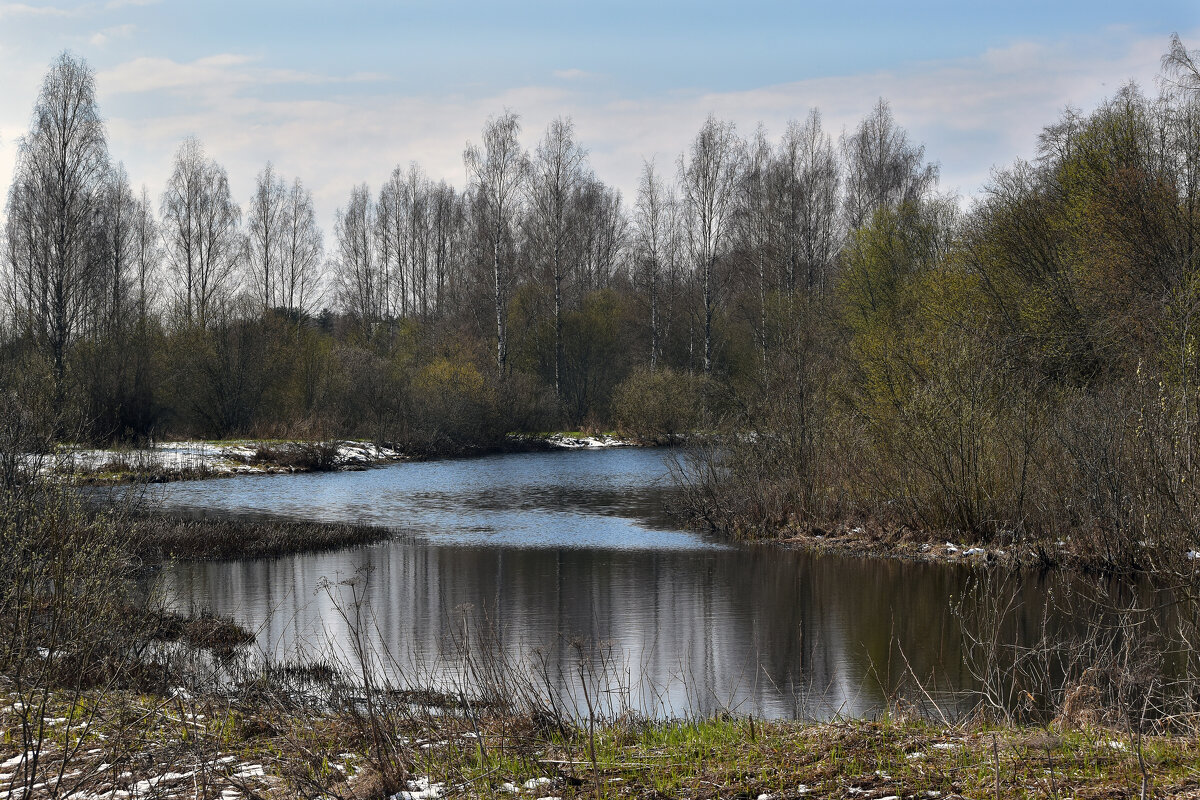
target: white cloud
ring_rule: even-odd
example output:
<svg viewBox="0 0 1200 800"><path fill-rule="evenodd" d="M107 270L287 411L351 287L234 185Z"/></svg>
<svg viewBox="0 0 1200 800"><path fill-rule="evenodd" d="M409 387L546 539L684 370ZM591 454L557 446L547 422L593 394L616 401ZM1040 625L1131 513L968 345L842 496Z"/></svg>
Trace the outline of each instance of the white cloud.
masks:
<svg viewBox="0 0 1200 800"><path fill-rule="evenodd" d="M114 39L122 39L130 37L136 29L136 26L132 24L123 24L106 28L96 32L89 37L89 41L93 46L102 47L106 45Z"/></svg>
<svg viewBox="0 0 1200 800"><path fill-rule="evenodd" d="M79 9L67 9L50 5L32 5L24 3L0 3L0 18L21 16L42 17L70 17L79 13Z"/></svg>
<svg viewBox="0 0 1200 800"><path fill-rule="evenodd" d="M588 78L595 77L594 73L589 72L576 68L569 68L571 69L556 70L551 74L556 78L563 80L578 80Z"/></svg>
<svg viewBox="0 0 1200 800"><path fill-rule="evenodd" d="M827 130L835 136L856 124L880 95L890 100L897 119L942 167L944 185L969 194L978 190L994 166L1032 155L1037 133L1070 103L1087 109L1131 78L1150 88L1167 38L1108 35L1103 40L1080 39L1050 44L1022 42L959 60L911 64L887 71L819 78L737 91L663 93L632 98L590 81L563 80L551 86L517 87L481 98L458 93L402 94L395 76L371 73L339 76L281 69L240 53L221 53L192 61L138 57L98 73L99 101L108 118L113 157L125 160L135 183L145 182L156 195L168 176L172 154L184 136L196 134L229 170L236 197L248 199L255 174L269 158L284 175L298 175L313 189L323 223L331 227L333 214L353 185L367 180L375 189L395 165L417 160L432 177L463 185L462 149L467 139L478 139L485 118L508 107L522 115L527 145L533 146L549 120L569 114L598 174L632 198L642 160L654 156L666 172L710 111L733 121L748 135L760 119L776 137L790 119L802 118L813 105L821 109ZM0 195L8 191L16 132L22 130L37 87L34 79L23 81L19 113L0 105Z"/></svg>

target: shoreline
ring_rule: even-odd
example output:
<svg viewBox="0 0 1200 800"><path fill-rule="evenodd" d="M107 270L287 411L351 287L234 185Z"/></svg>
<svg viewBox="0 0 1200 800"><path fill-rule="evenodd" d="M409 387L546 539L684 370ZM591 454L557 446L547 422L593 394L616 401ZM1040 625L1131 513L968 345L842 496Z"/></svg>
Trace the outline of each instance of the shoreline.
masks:
<svg viewBox="0 0 1200 800"><path fill-rule="evenodd" d="M169 442L141 450L75 450L51 469L79 485L96 487L161 483L229 477L365 470L397 463L486 456L506 453L593 450L615 447L653 447L652 443L605 434L557 433L510 434L503 442L469 451L416 454L387 446L347 439L328 442L236 440L225 442ZM988 567L1063 569L1081 573L1155 574L1166 564L1176 573L1200 560L1200 552L1191 549L1172 556L1143 543L1139 562L1121 566L1105 562L1086 549L1085 543L1071 541L985 542L943 533L937 535L902 525L889 525L859 516L825 524L790 523L765 531L722 530L707 522L679 517L681 528L704 527L731 541L859 558L876 558L966 566L974 569ZM274 544L268 551L195 556L199 558L261 557L314 549L307 545L292 549ZM338 537L317 536L316 549L338 548ZM386 531L376 536L351 536L346 546L387 538Z"/></svg>
<svg viewBox="0 0 1200 800"><path fill-rule="evenodd" d="M437 452L415 452L359 440L336 440L322 441L243 439L223 441L184 440L164 442L147 448L115 449L70 448L56 454L48 472L67 477L79 484L95 486L169 482L271 474L302 474L326 471L358 471L389 464L450 458L467 458L512 452L537 452L648 446L638 441L609 434L588 435L556 432L511 434L502 442Z"/></svg>

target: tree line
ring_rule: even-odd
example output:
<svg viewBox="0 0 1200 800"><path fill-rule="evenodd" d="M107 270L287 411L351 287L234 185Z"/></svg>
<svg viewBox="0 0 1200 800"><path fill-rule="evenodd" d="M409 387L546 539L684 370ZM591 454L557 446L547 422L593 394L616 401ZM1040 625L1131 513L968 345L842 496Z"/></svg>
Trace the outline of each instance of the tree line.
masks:
<svg viewBox="0 0 1200 800"><path fill-rule="evenodd" d="M494 116L464 149L465 187L431 180L417 163L396 167L381 187L352 187L329 238L319 228L305 184L264 166L244 207L233 198L225 172L194 139L182 143L162 194L133 190L122 166L110 164L90 68L66 54L51 67L21 149L5 217L5 362L9 374L38 387L48 408L71 409L90 438L106 441L178 434L354 435L440 452L495 441L509 431L614 426L647 439L714 433L723 444L694 493L697 511L715 524L747 531L861 515L901 528L968 530L980 537L1087 536L1116 560L1157 531L1192 531L1200 517L1200 495L1192 491L1200 404L1195 313L1200 306L1200 80L1195 57L1176 37L1171 40L1157 94L1129 84L1089 113L1071 108L1042 130L1035 158L998 170L969 206L938 188L938 167L903 130L882 98L858 125L835 138L814 109L772 139L762 127L743 137L732 123L710 116L672 163L643 162L635 196L627 199L595 174L570 118L554 119L528 151L515 113Z"/></svg>
<svg viewBox="0 0 1200 800"><path fill-rule="evenodd" d="M697 379L722 385L761 373L777 333L780 305L827 292L843 239L875 209L932 190L937 174L894 122L885 101L838 147L815 110L772 144L762 129L746 142L729 122L710 117L673 165L645 162L632 205L593 172L570 118L554 119L531 152L521 144L521 119L510 111L488 120L478 141L463 149L469 181L463 188L431 180L417 163L396 167L377 192L364 184L352 188L328 238L317 223L310 189L266 164L245 204L233 196L227 174L194 137L181 142L162 192L135 188L122 163L112 163L90 66L66 52L50 67L20 149L6 208L4 238L5 349L12 371L40 380L57 412L70 415L87 439L136 440L175 433L223 436L301 428L394 440L421 439L444 444L486 439L510 429L613 425L623 382L661 372L694 393Z"/></svg>

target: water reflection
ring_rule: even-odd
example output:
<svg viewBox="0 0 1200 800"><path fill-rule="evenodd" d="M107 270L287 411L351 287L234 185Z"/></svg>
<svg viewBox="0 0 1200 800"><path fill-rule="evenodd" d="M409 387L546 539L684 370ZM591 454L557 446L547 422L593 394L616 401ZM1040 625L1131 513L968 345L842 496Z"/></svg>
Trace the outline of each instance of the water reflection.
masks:
<svg viewBox="0 0 1200 800"><path fill-rule="evenodd" d="M827 717L834 713L866 715L880 708L903 679L905 656L913 671L947 693L972 686L949 602L965 580L959 570L891 561L818 557L766 547L732 547L694 532L671 529L661 513L666 471L660 454L646 449L500 456L487 459L400 465L368 472L209 481L169 485L157 499L162 505L230 512L264 512L338 520L367 520L397 528L396 538L378 546L265 560L176 565L161 577L174 604L229 614L259 629L259 647L278 659L297 653L344 656L349 630L334 601L346 602L346 587L321 588L329 582L364 578L373 641L405 670L436 663L461 622L462 608L494 626L499 647L511 657L541 648L556 679L567 685L578 671L570 639L613 644L640 710L674 715L728 710L777 717Z"/></svg>

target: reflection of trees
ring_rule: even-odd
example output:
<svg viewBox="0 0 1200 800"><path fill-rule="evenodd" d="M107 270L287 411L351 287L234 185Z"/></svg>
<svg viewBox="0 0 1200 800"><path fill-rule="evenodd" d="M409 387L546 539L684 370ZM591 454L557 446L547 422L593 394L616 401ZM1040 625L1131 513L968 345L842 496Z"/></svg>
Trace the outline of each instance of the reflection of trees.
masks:
<svg viewBox="0 0 1200 800"><path fill-rule="evenodd" d="M895 643L901 644L916 674L958 687L967 680L948 606L964 576L948 568L895 562L814 557L767 548L729 551L640 552L580 550L528 550L398 544L392 547L264 561L184 567L168 575L167 591L181 602L264 623L259 642L274 657L285 657L297 643L321 653L316 642L345 640L327 597L316 591L321 577L350 578L362 567L370 567L370 597L379 639L399 664L409 666L435 659L461 622L457 610L470 606L476 627L492 625L498 646L512 659L543 647L551 672L567 680L578 672L570 639L613 643L634 682L644 681L641 697L676 713L715 711L727 706L746 713L781 715L867 712L903 677ZM815 692L817 703L803 699Z"/></svg>

